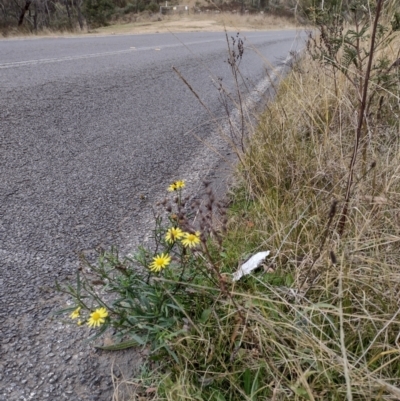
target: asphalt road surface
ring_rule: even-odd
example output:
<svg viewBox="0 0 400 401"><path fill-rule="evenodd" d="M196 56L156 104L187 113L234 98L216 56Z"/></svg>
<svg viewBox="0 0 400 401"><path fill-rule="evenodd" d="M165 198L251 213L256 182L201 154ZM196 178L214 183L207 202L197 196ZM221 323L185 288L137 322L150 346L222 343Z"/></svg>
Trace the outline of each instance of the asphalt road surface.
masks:
<svg viewBox="0 0 400 401"><path fill-rule="evenodd" d="M80 251L89 254L98 246L108 247L113 244L127 252L146 238L152 223L152 205L163 196L169 183L176 179L186 179L192 196L200 190L202 178L213 177L220 160L202 141L213 143L223 155L231 152L219 139L217 126L226 115L217 87L221 81L228 90L234 90L232 75L229 68L226 38L223 33L187 33L175 35L169 34L0 40L0 219L0 401L29 400L111 400L110 364L116 354L95 351L90 345L81 342L88 336L88 329L69 326L52 317L52 312L66 301L53 289L55 280L64 282L75 275ZM241 85L245 98L256 87L263 92L267 87L267 68L281 65L291 51L302 45L297 31L242 32L245 46L240 68L246 84ZM172 65L177 68L211 111L213 119L173 70ZM121 363L133 369L140 358L120 354Z"/></svg>

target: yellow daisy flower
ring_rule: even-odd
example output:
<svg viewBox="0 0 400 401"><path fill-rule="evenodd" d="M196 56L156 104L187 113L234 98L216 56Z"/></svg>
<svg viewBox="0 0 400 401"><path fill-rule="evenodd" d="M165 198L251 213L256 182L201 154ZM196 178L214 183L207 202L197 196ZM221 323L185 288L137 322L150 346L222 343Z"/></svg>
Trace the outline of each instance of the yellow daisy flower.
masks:
<svg viewBox="0 0 400 401"><path fill-rule="evenodd" d="M179 180L174 182L168 187L168 191L171 192L175 191L179 189L181 189L185 187L185 181L183 180Z"/></svg>
<svg viewBox="0 0 400 401"><path fill-rule="evenodd" d="M77 307L70 315L71 320L72 319L76 319L80 317L80 313L81 307Z"/></svg>
<svg viewBox="0 0 400 401"><path fill-rule="evenodd" d="M167 242L172 243L173 243L183 237L184 233L183 232L180 228L176 227L171 227L167 232L165 238Z"/></svg>
<svg viewBox="0 0 400 401"><path fill-rule="evenodd" d="M185 187L185 181L183 180L179 180L175 182L176 189L181 189Z"/></svg>
<svg viewBox="0 0 400 401"><path fill-rule="evenodd" d="M90 317L87 323L89 327L95 327L99 326L105 322L105 318L109 315L107 311L104 307L96 309L96 310L90 314Z"/></svg>
<svg viewBox="0 0 400 401"><path fill-rule="evenodd" d="M184 233L184 239L182 240L182 244L186 247L192 248L193 247L200 243L200 232L195 232L194 234L190 233Z"/></svg>
<svg viewBox="0 0 400 401"><path fill-rule="evenodd" d="M153 262L150 265L150 270L154 272L158 272L160 271L169 265L171 261L171 257L167 254L161 253L163 254L157 255L157 256L153 258Z"/></svg>

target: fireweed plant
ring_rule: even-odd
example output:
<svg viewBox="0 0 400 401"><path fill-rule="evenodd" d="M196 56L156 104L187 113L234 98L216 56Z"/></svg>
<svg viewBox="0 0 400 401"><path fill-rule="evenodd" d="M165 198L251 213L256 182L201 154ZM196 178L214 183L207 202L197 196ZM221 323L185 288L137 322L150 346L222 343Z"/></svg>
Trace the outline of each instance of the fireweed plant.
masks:
<svg viewBox="0 0 400 401"><path fill-rule="evenodd" d="M140 247L134 256L119 257L117 249L113 248L107 252L100 249L97 263L90 263L82 257L82 265L77 272L76 284L57 288L72 298L74 306L61 312L69 313L68 321L96 329L96 333L88 340L96 339L109 328L114 328L115 344L101 348L112 350L122 349L134 346L149 346L155 355L168 353L177 362L178 356L171 345L171 339L184 335L195 327L195 322L204 321L210 313L214 299L210 296L209 289L226 293L224 280L215 257L221 249L221 235L226 223L225 206L221 203L216 201L209 184L205 183L206 193L205 202L195 201L188 206L189 197L183 197L185 182L181 180L172 183L168 188L169 196L162 202L158 204L162 209L159 216L155 218L152 247Z"/></svg>

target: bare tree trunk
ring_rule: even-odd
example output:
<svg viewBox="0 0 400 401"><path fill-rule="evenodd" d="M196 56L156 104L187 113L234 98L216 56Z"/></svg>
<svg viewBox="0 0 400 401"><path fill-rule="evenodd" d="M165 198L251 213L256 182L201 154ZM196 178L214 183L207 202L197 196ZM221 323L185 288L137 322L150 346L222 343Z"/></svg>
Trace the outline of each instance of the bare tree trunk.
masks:
<svg viewBox="0 0 400 401"><path fill-rule="evenodd" d="M37 34L37 27L38 29L37 22L38 12L37 1L35 1L34 4L34 9L35 13L33 17L34 29L34 30Z"/></svg>
<svg viewBox="0 0 400 401"><path fill-rule="evenodd" d="M31 0L25 0L25 5L23 9L21 11L20 18L19 16L18 26L21 26L23 23L25 15L26 12L28 11L31 4Z"/></svg>
<svg viewBox="0 0 400 401"><path fill-rule="evenodd" d="M72 29L72 24L70 10L68 2L68 0L64 0L67 12L69 23L69 24Z"/></svg>
<svg viewBox="0 0 400 401"><path fill-rule="evenodd" d="M75 8L76 6L77 12L78 22L81 30L83 30L83 16L81 11L81 7L80 6L81 0L75 0L74 2Z"/></svg>
<svg viewBox="0 0 400 401"><path fill-rule="evenodd" d="M44 10L46 25L49 29L50 26L50 13L48 5L47 0L44 0Z"/></svg>

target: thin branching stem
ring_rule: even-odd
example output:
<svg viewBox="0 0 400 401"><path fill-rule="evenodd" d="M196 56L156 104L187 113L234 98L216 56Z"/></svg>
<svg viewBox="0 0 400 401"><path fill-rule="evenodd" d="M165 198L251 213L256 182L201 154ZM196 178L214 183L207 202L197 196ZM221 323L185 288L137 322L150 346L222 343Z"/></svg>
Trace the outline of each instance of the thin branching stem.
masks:
<svg viewBox="0 0 400 401"><path fill-rule="evenodd" d="M367 102L368 91L369 83L375 48L375 41L377 32L377 28L383 4L383 0L378 0L375 15L374 23L371 38L369 55L367 67L365 74L363 88L362 98L358 115L358 121L353 152L349 169L349 174L347 182L344 204L338 226L338 232L341 237L343 234L347 219L349 205L353 181L353 177L360 143L364 118L366 118L365 113Z"/></svg>

